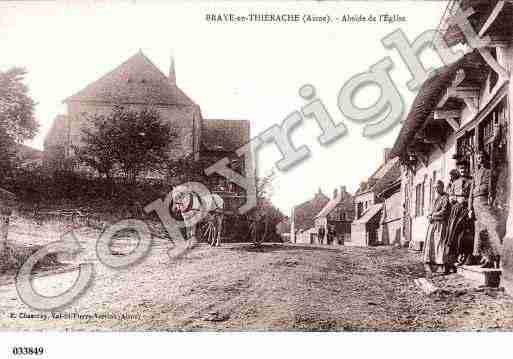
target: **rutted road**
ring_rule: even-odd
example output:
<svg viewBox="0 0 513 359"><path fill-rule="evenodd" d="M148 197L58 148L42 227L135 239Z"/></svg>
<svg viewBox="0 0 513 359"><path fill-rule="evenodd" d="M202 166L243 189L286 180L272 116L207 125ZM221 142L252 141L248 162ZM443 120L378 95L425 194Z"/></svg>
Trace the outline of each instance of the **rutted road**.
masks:
<svg viewBox="0 0 513 359"><path fill-rule="evenodd" d="M500 330L513 329L513 299L500 292L475 291L457 275L435 279L444 290L434 297L426 297L412 282L423 274L419 256L404 249L333 247L269 244L259 249L247 244L228 244L215 249L202 245L174 263L165 254L171 245L160 239L155 244L149 256L139 264L124 270L111 270L96 261L93 285L75 303L53 315L34 312L21 302L13 284L0 287L2 306L0 314L0 328L14 330L226 330L341 330L350 331L373 330ZM75 280L77 273L73 271L35 279L35 286L42 294L55 295ZM76 260L95 260L90 252ZM91 245L94 241L81 235L82 242Z"/></svg>

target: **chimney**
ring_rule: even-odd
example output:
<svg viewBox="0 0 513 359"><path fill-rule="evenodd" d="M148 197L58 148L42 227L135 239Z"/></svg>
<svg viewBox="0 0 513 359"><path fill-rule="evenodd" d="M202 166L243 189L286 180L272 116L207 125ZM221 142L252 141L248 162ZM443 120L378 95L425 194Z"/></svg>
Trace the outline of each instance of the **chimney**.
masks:
<svg viewBox="0 0 513 359"><path fill-rule="evenodd" d="M338 189L334 189L333 193L333 197L334 199L337 198L338 193Z"/></svg>
<svg viewBox="0 0 513 359"><path fill-rule="evenodd" d="M341 194L345 194L347 193L346 186L340 186L340 190Z"/></svg>
<svg viewBox="0 0 513 359"><path fill-rule="evenodd" d="M364 191L366 190L367 186L367 182L363 181L360 183L360 189Z"/></svg>
<svg viewBox="0 0 513 359"><path fill-rule="evenodd" d="M168 77L171 84L176 85L176 79L175 66L174 59L171 55L170 64L169 75Z"/></svg>
<svg viewBox="0 0 513 359"><path fill-rule="evenodd" d="M385 148L383 151L384 164L385 163L387 163L390 158L391 150L391 148Z"/></svg>

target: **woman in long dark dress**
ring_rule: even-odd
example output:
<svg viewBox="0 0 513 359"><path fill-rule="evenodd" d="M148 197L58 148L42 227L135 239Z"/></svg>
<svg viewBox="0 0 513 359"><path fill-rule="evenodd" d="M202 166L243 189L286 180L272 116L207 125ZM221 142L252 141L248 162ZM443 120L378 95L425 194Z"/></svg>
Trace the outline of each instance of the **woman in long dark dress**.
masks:
<svg viewBox="0 0 513 359"><path fill-rule="evenodd" d="M447 271L447 258L446 254L445 241L447 233L447 222L450 211L450 206L449 197L444 190L444 183L438 180L436 186L437 197L433 205L432 211L429 217L429 222L425 243L423 257L427 273L436 272L440 270Z"/></svg>
<svg viewBox="0 0 513 359"><path fill-rule="evenodd" d="M471 260L473 248L473 224L468 215L468 202L471 186L471 180L468 175L468 163L462 160L457 163L458 168L457 173L457 177L453 182L448 192L451 205L451 210L448 223L446 246L447 261L452 263L456 262L456 265L467 263Z"/></svg>

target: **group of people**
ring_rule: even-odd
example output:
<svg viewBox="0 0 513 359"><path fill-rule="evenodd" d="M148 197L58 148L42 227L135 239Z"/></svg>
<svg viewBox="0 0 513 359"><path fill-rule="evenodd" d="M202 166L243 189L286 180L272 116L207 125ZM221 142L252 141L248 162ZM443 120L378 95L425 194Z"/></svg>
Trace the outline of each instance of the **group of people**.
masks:
<svg viewBox="0 0 513 359"><path fill-rule="evenodd" d="M443 181L436 182L436 195L429 218L429 224L426 237L423 256L426 269L428 273L443 271L448 274L460 265L478 264L485 268L500 268L501 239L497 230L498 222L497 210L494 205L495 195L492 172L489 167L489 160L485 152L481 151L476 154L473 176L469 175L469 162L463 159L457 159L457 168L450 171L450 181L446 189Z"/></svg>
<svg viewBox="0 0 513 359"><path fill-rule="evenodd" d="M336 236L336 231L334 226L332 225L328 225L328 229L327 229L323 226L319 226L317 236L319 244L324 244L324 239L326 236L326 244L330 245L334 243L333 242Z"/></svg>

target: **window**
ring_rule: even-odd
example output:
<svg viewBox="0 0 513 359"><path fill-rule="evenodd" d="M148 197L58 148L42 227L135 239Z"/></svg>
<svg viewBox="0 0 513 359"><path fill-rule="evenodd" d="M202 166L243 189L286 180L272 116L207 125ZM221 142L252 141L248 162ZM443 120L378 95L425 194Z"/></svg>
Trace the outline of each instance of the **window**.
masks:
<svg viewBox="0 0 513 359"><path fill-rule="evenodd" d="M430 211L433 207L433 204L436 197L436 193L437 177L437 172L435 171L433 171L432 177L430 181L429 205Z"/></svg>
<svg viewBox="0 0 513 359"><path fill-rule="evenodd" d="M424 182L417 184L415 188L416 195L415 198L415 217L419 217L424 215L425 193L425 180Z"/></svg>
<svg viewBox="0 0 513 359"><path fill-rule="evenodd" d="M429 190L429 196L428 203L430 210L431 208L432 203L434 196L433 198L434 186L434 179L432 178L430 179Z"/></svg>
<svg viewBox="0 0 513 359"><path fill-rule="evenodd" d="M357 218L360 218L362 216L363 212L363 203L359 202L357 205Z"/></svg>
<svg viewBox="0 0 513 359"><path fill-rule="evenodd" d="M457 140L457 156L470 162L473 151L475 151L475 131L471 130Z"/></svg>
<svg viewBox="0 0 513 359"><path fill-rule="evenodd" d="M422 183L422 187L421 204L421 216L425 215L424 214L425 206L425 197L426 193L425 189L426 179L425 177L424 180Z"/></svg>

